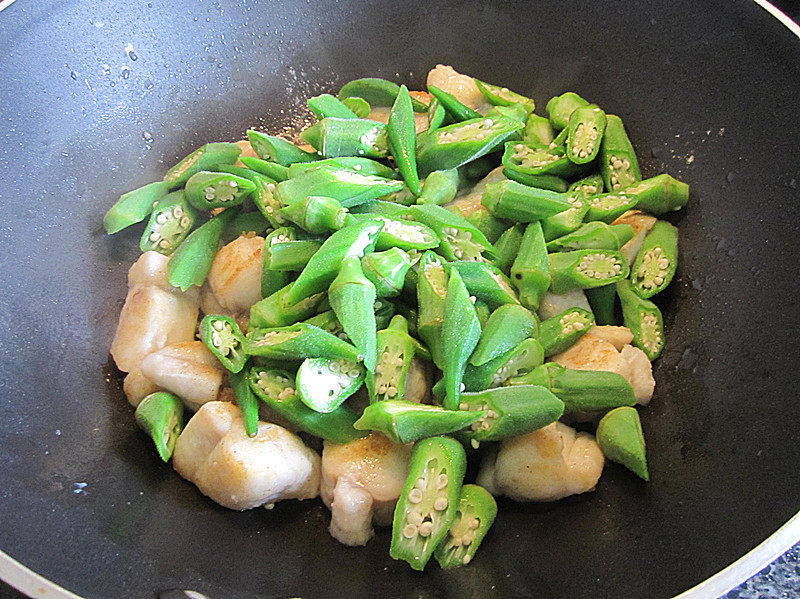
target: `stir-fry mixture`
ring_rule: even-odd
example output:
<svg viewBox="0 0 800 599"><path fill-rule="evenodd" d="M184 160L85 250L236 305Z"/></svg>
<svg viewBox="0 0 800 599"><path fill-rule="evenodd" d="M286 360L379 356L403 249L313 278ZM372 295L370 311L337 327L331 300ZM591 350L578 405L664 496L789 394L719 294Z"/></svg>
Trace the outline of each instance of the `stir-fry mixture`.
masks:
<svg viewBox="0 0 800 599"><path fill-rule="evenodd" d="M650 298L668 286L676 271L678 230L661 217L686 205L689 186L664 173L644 180L621 119L570 91L550 99L541 117L530 98L439 65L428 74L428 92L415 92L380 78L349 81L336 96L325 94L307 100L318 121L291 141L251 129L245 142L205 144L170 169L162 180L124 194L104 217L109 234L146 220L140 244L143 253L128 273L128 291L111 350L139 426L151 437L161 458L218 504L239 510L319 496L331 512L330 534L345 545L365 545L373 535L373 525L392 525L391 556L421 571L432 556L445 568L469 564L496 517L498 495L517 501L551 501L594 490L607 458L649 480L638 406L649 403L655 387L651 366L666 343L662 314ZM468 459L481 461L476 482L464 481Z"/></svg>

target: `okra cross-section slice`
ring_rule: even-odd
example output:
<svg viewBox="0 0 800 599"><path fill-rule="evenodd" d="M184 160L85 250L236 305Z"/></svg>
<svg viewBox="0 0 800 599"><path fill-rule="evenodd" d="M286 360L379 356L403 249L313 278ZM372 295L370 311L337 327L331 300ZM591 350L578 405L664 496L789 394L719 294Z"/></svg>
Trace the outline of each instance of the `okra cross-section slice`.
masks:
<svg viewBox="0 0 800 599"><path fill-rule="evenodd" d="M412 205L408 210L408 218L423 224L434 231L441 241L436 251L448 260L470 260L485 261L484 252L491 258L496 254L495 249L480 230L461 216L435 204Z"/></svg>
<svg viewBox="0 0 800 599"><path fill-rule="evenodd" d="M170 187L166 181L157 181L123 194L119 199L105 215L103 219L104 228L108 234L113 234L129 226L142 221L151 213L156 203L167 194Z"/></svg>
<svg viewBox="0 0 800 599"><path fill-rule="evenodd" d="M195 222L195 211L186 201L183 189L169 194L159 201L153 209L140 241L140 249L144 252L153 250L169 256L183 241L188 234Z"/></svg>
<svg viewBox="0 0 800 599"><path fill-rule="evenodd" d="M566 129L569 123L569 119L574 110L589 105L589 102L584 99L574 92L565 92L559 96L555 96L548 101L546 108L550 121L555 129L561 130Z"/></svg>
<svg viewBox="0 0 800 599"><path fill-rule="evenodd" d="M480 340L470 359L470 363L475 366L479 366L499 356L516 347L529 336L537 337L539 327L538 318L532 312L520 305L506 304L500 306L492 313L483 329Z"/></svg>
<svg viewBox="0 0 800 599"><path fill-rule="evenodd" d="M631 280L633 284L633 289L643 298L648 298L658 293L668 286L674 275L677 267L678 249L678 229L665 221L657 221L646 237L640 250L631 268Z"/></svg>
<svg viewBox="0 0 800 599"><path fill-rule="evenodd" d="M517 346L479 366L467 365L463 379L465 390L471 392L480 391L490 388L500 386L513 377L520 376L541 365L544 360L543 348L537 339L527 338L520 342Z"/></svg>
<svg viewBox="0 0 800 599"><path fill-rule="evenodd" d="M586 198L603 192L603 180L601 174L595 174L584 177L570 185L568 191L574 191L580 193Z"/></svg>
<svg viewBox="0 0 800 599"><path fill-rule="evenodd" d="M364 433L355 429L352 424L357 420L357 415L345 406L340 406L329 413L321 413L311 409L301 401L296 390L294 376L285 371L257 366L253 366L248 373L248 382L252 390L261 401L301 430L334 443L343 444L364 436Z"/></svg>
<svg viewBox="0 0 800 599"><path fill-rule="evenodd" d="M596 105L582 106L573 111L569 118L567 140L566 139L567 156L569 160L577 164L585 164L593 160L599 152L602 138L606 125L606 116L603 110Z"/></svg>
<svg viewBox="0 0 800 599"><path fill-rule="evenodd" d="M346 334L358 350L368 371L374 372L376 361L377 334L375 310L374 305L377 298L375 287L364 275L359 257L351 256L344 259L339 272L329 288L328 295L329 302Z"/></svg>
<svg viewBox="0 0 800 599"><path fill-rule="evenodd" d="M533 222L548 218L569 209L571 205L567 199L566 194L527 186L511 180L505 180L489 184L485 187L481 201L482 205L498 218L513 220L519 222Z"/></svg>
<svg viewBox="0 0 800 599"><path fill-rule="evenodd" d="M449 274L442 331L442 354L446 396L443 402L445 408L456 409L462 389L462 379L467 363L479 340L481 333L480 322L468 292L457 270L451 270Z"/></svg>
<svg viewBox="0 0 800 599"><path fill-rule="evenodd" d="M551 280L550 293L561 294L577 289L587 289L607 285L626 278L629 273L629 268L622 254L618 251L604 250L576 250L578 251L560 252L548 254L548 261Z"/></svg>
<svg viewBox="0 0 800 599"><path fill-rule="evenodd" d="M360 156L374 158L385 157L388 153L388 137L385 123L367 119L327 117L303 131L300 136L305 141L315 148L321 155L327 158L345 156Z"/></svg>
<svg viewBox="0 0 800 599"><path fill-rule="evenodd" d="M583 220L590 221L602 221L606 223L610 223L629 210L633 209L637 205L638 199L634 196L616 192L599 194L587 199L589 208Z"/></svg>
<svg viewBox="0 0 800 599"><path fill-rule="evenodd" d="M476 118L439 128L433 131L425 131L417 135L417 163L420 176L423 177L436 170L442 170L459 167L489 153L522 128L524 124L505 117Z"/></svg>
<svg viewBox="0 0 800 599"><path fill-rule="evenodd" d="M609 225L600 221L592 221L581 226L574 231L548 242L547 246L548 252L568 251L588 249L599 249L618 250L634 236L634 230L632 226L627 224Z"/></svg>
<svg viewBox="0 0 800 599"><path fill-rule="evenodd" d="M624 194L637 197L637 209L656 215L661 215L678 210L687 204L689 197L689 186L667 174L661 174L624 188Z"/></svg>
<svg viewBox="0 0 800 599"><path fill-rule="evenodd" d="M166 463L170 458L174 449L175 443L183 428L183 402L176 396L167 392L156 392L145 397L136 408L135 417L138 426L151 437L162 460Z"/></svg>
<svg viewBox="0 0 800 599"><path fill-rule="evenodd" d="M463 485L460 493L456 515L448 533L436 549L434 555L440 566L444 569L466 565L471 562L480 544L493 523L497 513L497 507L496 502L490 493L482 487L473 484Z"/></svg>
<svg viewBox="0 0 800 599"><path fill-rule="evenodd" d="M199 337L228 370L235 373L242 370L247 359L247 355L243 348L244 336L236 322L232 318L223 315L209 314L204 317L199 326Z"/></svg>
<svg viewBox="0 0 800 599"><path fill-rule="evenodd" d="M599 161L606 190L610 192L617 191L641 181L641 175L638 162L632 145L625 130L621 119L615 115L606 115L606 129L603 135L599 155Z"/></svg>
<svg viewBox="0 0 800 599"><path fill-rule="evenodd" d="M561 147L550 148L536 143L513 141L505 143L505 149L502 159L502 164L510 171L524 175L549 175L571 179L586 170L568 158L565 154L565 150Z"/></svg>
<svg viewBox="0 0 800 599"><path fill-rule="evenodd" d="M233 164L242 152L237 143L223 142L205 144L187 156L167 171L163 180L168 183L171 188L175 188L185 184L188 179L197 172L204 170L209 170L221 164Z"/></svg>
<svg viewBox="0 0 800 599"><path fill-rule="evenodd" d="M464 435L477 442L501 440L505 438L526 434L539 429L557 420L563 415L565 406L563 402L544 386L532 385L521 385L495 388L473 393L462 393L459 409L465 411L481 411L484 415L472 424Z"/></svg>
<svg viewBox="0 0 800 599"><path fill-rule="evenodd" d="M356 362L350 360L321 358L309 358L302 363L297 372L296 379L296 388L303 403L315 411L322 413L332 412L361 387L364 381L365 372L363 367Z"/></svg>
<svg viewBox="0 0 800 599"><path fill-rule="evenodd" d="M605 457L626 467L644 480L649 482L649 473L647 468L645 443L638 411L632 407L621 407L610 411L600 420L596 433L597 442Z"/></svg>
<svg viewBox="0 0 800 599"><path fill-rule="evenodd" d="M342 359L358 361L362 358L354 346L331 334L317 327L304 323L298 323L290 326L266 329L255 329L248 332L244 339L243 347L248 355L259 356L280 360L302 360L308 358L321 358Z"/></svg>
<svg viewBox="0 0 800 599"><path fill-rule="evenodd" d="M404 400L382 400L372 404L365 409L362 416L353 426L360 430L375 430L381 432L396 443L403 444L413 442L433 436L452 433L468 427L487 414L484 412L467 412L463 410L448 410L437 406L421 404Z"/></svg>
<svg viewBox="0 0 800 599"><path fill-rule="evenodd" d="M458 501L466 467L466 453L459 441L446 437L432 437L416 443L412 452L408 477L395 507L390 552L391 558L406 560L414 570L423 570L435 549L446 535L455 518L458 506Z"/></svg>
<svg viewBox="0 0 800 599"><path fill-rule="evenodd" d="M307 152L299 148L292 143L279 137L269 135L253 130L248 130L247 136L253 149L260 159L281 165L288 166L294 163L316 161L320 157L314 153Z"/></svg>
<svg viewBox="0 0 800 599"><path fill-rule="evenodd" d="M508 278L495 266L488 263L468 261L456 261L445 264L445 268L448 273L454 270L458 271L470 294L481 300L494 307L506 304L519 304L519 300Z"/></svg>
<svg viewBox="0 0 800 599"><path fill-rule="evenodd" d="M551 277L548 265L548 256L541 223L533 222L526 227L516 256L510 270L512 284L517 290L519 299L522 305L532 310L538 309L539 305L551 282Z"/></svg>
<svg viewBox="0 0 800 599"><path fill-rule="evenodd" d="M234 206L242 203L246 197L255 191L256 185L249 179L226 173L206 171L201 171L196 173L186 182L185 193L187 201L195 207L202 210L208 210L213 208Z"/></svg>
<svg viewBox="0 0 800 599"><path fill-rule="evenodd" d="M565 351L581 338L594 324L594 317L590 311L575 307L567 310L556 316L541 322L539 330L539 340L543 348L545 357L549 357Z"/></svg>
<svg viewBox="0 0 800 599"><path fill-rule="evenodd" d="M642 349L651 361L657 358L663 349L665 342L663 319L659 308L652 302L639 296L629 280L623 280L616 284L617 292L622 310L624 325L630 329L634 337L634 345Z"/></svg>

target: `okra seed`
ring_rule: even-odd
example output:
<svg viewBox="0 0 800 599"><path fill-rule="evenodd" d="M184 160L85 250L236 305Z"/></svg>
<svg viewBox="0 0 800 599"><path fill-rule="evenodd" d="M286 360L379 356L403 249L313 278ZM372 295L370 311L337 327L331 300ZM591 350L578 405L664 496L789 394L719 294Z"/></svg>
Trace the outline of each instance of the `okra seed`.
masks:
<svg viewBox="0 0 800 599"><path fill-rule="evenodd" d="M170 245L168 241L166 240L161 240L158 245L162 248L165 249L169 248Z"/></svg>
<svg viewBox="0 0 800 599"><path fill-rule="evenodd" d="M167 220L167 216L163 213L159 213L156 218L156 222L159 224L165 224Z"/></svg>
<svg viewBox="0 0 800 599"><path fill-rule="evenodd" d="M434 509L437 511L442 511L446 509L448 505L448 500L446 496L440 496L435 499L434 505Z"/></svg>
<svg viewBox="0 0 800 599"><path fill-rule="evenodd" d="M451 543L453 547L461 547L461 541L460 537L452 537L451 535L451 538L450 543Z"/></svg>
<svg viewBox="0 0 800 599"><path fill-rule="evenodd" d="M392 397L396 396L398 391L396 387L392 386L389 386L386 391L386 395L390 397Z"/></svg>
<svg viewBox="0 0 800 599"><path fill-rule="evenodd" d="M154 232L150 234L149 239L152 242L156 242L160 239L160 235L156 232Z"/></svg>
<svg viewBox="0 0 800 599"><path fill-rule="evenodd" d="M444 473L443 473L438 476L437 481L437 489L440 490L446 487L449 481L448 475Z"/></svg>
<svg viewBox="0 0 800 599"><path fill-rule="evenodd" d="M415 510L411 510L407 515L407 519L409 523L415 526L419 526L423 521L423 516L419 511Z"/></svg>
<svg viewBox="0 0 800 599"><path fill-rule="evenodd" d="M190 224L190 220L188 216L184 216L181 220L179 225L183 228L187 228Z"/></svg>
<svg viewBox="0 0 800 599"><path fill-rule="evenodd" d="M176 218L180 218L183 214L183 208L179 206L175 206L173 210L173 214Z"/></svg>
<svg viewBox="0 0 800 599"><path fill-rule="evenodd" d="M480 445L479 441L475 440L476 439L471 439L470 442L472 448L477 450L478 449Z"/></svg>
<svg viewBox="0 0 800 599"><path fill-rule="evenodd" d="M459 409L464 410L468 410L469 408L468 404L464 402L463 402L459 404Z"/></svg>
<svg viewBox="0 0 800 599"><path fill-rule="evenodd" d="M463 383L461 383L460 390L462 392L466 391L466 385Z"/></svg>
<svg viewBox="0 0 800 599"><path fill-rule="evenodd" d="M463 565L467 565L471 560L471 556L468 554L462 558L462 563Z"/></svg>
<svg viewBox="0 0 800 599"><path fill-rule="evenodd" d="M471 544L475 536L471 533L465 533L461 538L463 545L466 546Z"/></svg>
<svg viewBox="0 0 800 599"><path fill-rule="evenodd" d="M420 536L426 537L430 535L432 531L433 527L433 523L430 521L424 521L419 527L419 532Z"/></svg>
<svg viewBox="0 0 800 599"><path fill-rule="evenodd" d="M212 325L215 330L220 331L222 330L224 325L222 321L217 320L212 322L214 323Z"/></svg>
<svg viewBox="0 0 800 599"><path fill-rule="evenodd" d="M418 527L413 524L407 524L403 529L403 533L404 537L411 539L417 535L418 531Z"/></svg>
<svg viewBox="0 0 800 599"><path fill-rule="evenodd" d="M422 501L423 497L422 491L418 488L414 487L409 493L408 498L411 503L416 504L420 503Z"/></svg>
<svg viewBox="0 0 800 599"><path fill-rule="evenodd" d="M478 528L480 524L479 520L476 518L475 518L469 523L469 527L474 530Z"/></svg>
<svg viewBox="0 0 800 599"><path fill-rule="evenodd" d="M426 478L422 477L419 477L415 482L415 488L416 488L420 490L425 490L426 486L427 486L427 482Z"/></svg>
<svg viewBox="0 0 800 599"><path fill-rule="evenodd" d="M212 342L214 346L219 347L221 344L221 338L219 333L215 331L214 331L211 336Z"/></svg>

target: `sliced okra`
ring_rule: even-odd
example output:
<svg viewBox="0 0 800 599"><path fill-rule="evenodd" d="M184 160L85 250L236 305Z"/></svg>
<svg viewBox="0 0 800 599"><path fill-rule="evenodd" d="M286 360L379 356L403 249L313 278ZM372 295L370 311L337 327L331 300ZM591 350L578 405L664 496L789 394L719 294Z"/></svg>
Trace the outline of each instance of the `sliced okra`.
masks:
<svg viewBox="0 0 800 599"><path fill-rule="evenodd" d="M243 346L244 337L238 325L233 318L223 315L209 314L204 317L199 326L199 336L209 349L229 371L236 373L242 370L247 360L247 355L244 351Z"/></svg>
<svg viewBox="0 0 800 599"><path fill-rule="evenodd" d="M406 560L414 570L423 570L435 549L446 535L455 518L466 465L466 453L459 442L447 437L432 437L416 443L412 452L408 477L395 507L390 552L391 558Z"/></svg>
<svg viewBox="0 0 800 599"><path fill-rule="evenodd" d="M392 106L400 90L400 86L393 82L379 78L361 78L349 82L342 87L338 95L338 99L343 101L347 98L354 97L362 98L372 106ZM415 112L425 113L428 108L425 104L412 98L412 106Z"/></svg>
<svg viewBox="0 0 800 599"><path fill-rule="evenodd" d="M347 341L349 341L349 339L346 335L333 310L327 310L311 317L303 321L304 323L318 327L330 333Z"/></svg>
<svg viewBox="0 0 800 599"><path fill-rule="evenodd" d="M166 463L172 455L176 441L181 432L183 425L183 402L176 396L167 392L156 392L145 397L136 408L135 417L138 426L151 437L162 460Z"/></svg>
<svg viewBox="0 0 800 599"><path fill-rule="evenodd" d="M449 274L453 269L458 271L470 295L485 302L490 306L495 307L505 304L519 304L520 302L509 280L501 270L492 264L480 262L457 261L445 263L445 269Z"/></svg>
<svg viewBox="0 0 800 599"><path fill-rule="evenodd" d="M494 388L478 392L462 394L459 409L465 411L478 411L483 413L482 417L472 424L463 434L467 438L478 442L489 441L498 441L506 438L530 433L556 421L564 414L565 404L544 386L530 385L519 385Z"/></svg>
<svg viewBox="0 0 800 599"><path fill-rule="evenodd" d="M375 286L377 297L393 297L399 295L403 288L407 272L412 267L412 260L408 253L398 247L395 247L384 251L367 254L361 261L364 274Z"/></svg>
<svg viewBox="0 0 800 599"><path fill-rule="evenodd" d="M404 184L400 181L385 178L373 175L366 175L352 169L332 166L327 166L310 170L296 177L279 183L276 188L275 192L282 205L287 206L302 200L310 196L321 196L328 197L338 200L344 207L348 208L370 200L373 200L403 188Z"/></svg>
<svg viewBox="0 0 800 599"><path fill-rule="evenodd" d="M321 95L309 98L307 104L312 113L319 119L323 119L327 117L344 118L359 118L356 114L341 101L335 97L329 94L321 94Z"/></svg>
<svg viewBox="0 0 800 599"><path fill-rule="evenodd" d="M584 224L574 231L548 242L547 247L549 252L567 251L593 249L599 249L618 250L634 236L634 230L632 226L625 224L609 225L601 221L593 221Z"/></svg>
<svg viewBox="0 0 800 599"><path fill-rule="evenodd" d="M249 384L246 370L241 370L230 374L229 378L235 401L241 413L246 434L250 437L254 437L258 433L259 415L259 410L258 399Z"/></svg>
<svg viewBox="0 0 800 599"><path fill-rule="evenodd" d="M236 143L224 142L206 144L188 155L167 171L163 179L172 189L185 184L188 179L197 172L215 167L221 164L234 164L242 151Z"/></svg>
<svg viewBox="0 0 800 599"><path fill-rule="evenodd" d="M248 156L249 157L241 157L240 161L250 169L276 182L283 182L290 178L290 168L279 163Z"/></svg>
<svg viewBox="0 0 800 599"><path fill-rule="evenodd" d="M634 290L643 298L648 298L665 289L671 281L677 268L678 248L678 229L669 223L659 220L655 224L645 238L642 246L631 268L631 279Z"/></svg>
<svg viewBox="0 0 800 599"><path fill-rule="evenodd" d="M644 480L649 482L649 475L647 466L645 442L638 412L634 407L625 406L609 411L599 422L596 433L597 442L605 457L626 467Z"/></svg>
<svg viewBox="0 0 800 599"><path fill-rule="evenodd" d="M568 188L568 184L566 180L560 177L553 175L533 175L521 172L514 169L504 168L502 172L507 178L527 186L562 193L566 192Z"/></svg>
<svg viewBox="0 0 800 599"><path fill-rule="evenodd" d="M637 158L620 118L614 115L606 115L606 129L602 139L599 155L599 161L606 190L610 192L617 191L632 185L641 181L641 175Z"/></svg>
<svg viewBox="0 0 800 599"><path fill-rule="evenodd" d="M249 326L255 328L271 328L291 325L310 317L315 313L325 297L324 293L314 294L304 298L296 303L292 303L287 300L287 296L294 283L290 282L285 286L251 306L249 314Z"/></svg>
<svg viewBox="0 0 800 599"><path fill-rule="evenodd" d="M502 233L494 245L497 255L493 262L503 273L509 274L511 266L518 254L525 230L525 224L515 224Z"/></svg>
<svg viewBox="0 0 800 599"><path fill-rule="evenodd" d="M143 253L152 250L169 256L183 241L188 234L195 222L195 213L193 208L187 203L183 189L168 194L157 203L151 214L140 241L140 248Z"/></svg>
<svg viewBox="0 0 800 599"><path fill-rule="evenodd" d="M629 210L633 209L636 206L638 199L634 196L616 192L610 192L596 195L586 199L589 209L584 218L585 221L601 221L606 223L610 223Z"/></svg>
<svg viewBox="0 0 800 599"><path fill-rule="evenodd" d="M276 184L272 179L262 176L254 180L255 190L252 195L253 203L257 209L268 221L273 228L279 228L286 225L288 222L279 212L285 205L275 196Z"/></svg>
<svg viewBox="0 0 800 599"><path fill-rule="evenodd" d="M308 358L302 363L297 372L296 379L296 389L302 402L316 412L325 413L331 412L337 408L360 388L364 381L365 372L363 367L355 361L341 359L319 358Z"/></svg>
<svg viewBox="0 0 800 599"><path fill-rule="evenodd" d="M419 309L418 320L418 334L430 350L434 363L441 368L443 364L442 349L442 328L445 311L445 299L447 294L448 278L441 258L432 252L428 251L421 258L418 270L418 280L416 289Z"/></svg>
<svg viewBox="0 0 800 599"><path fill-rule="evenodd" d="M473 78L476 85L481 92L492 105L497 106L510 106L516 104L523 105L528 113L532 113L535 108L534 101L529 98L508 89L509 88L483 82Z"/></svg>
<svg viewBox="0 0 800 599"><path fill-rule="evenodd" d="M377 332L377 363L374 373L370 373L366 380L371 402L393 399L404 399L406 381L412 360L417 350L417 345L414 339L409 335L407 319L400 315L396 315L391 320L388 327Z"/></svg>
<svg viewBox="0 0 800 599"><path fill-rule="evenodd" d="M433 85L429 85L428 89L432 96L442 105L449 116L456 122L461 122L473 119L483 118L481 114L463 104L454 96Z"/></svg>
<svg viewBox="0 0 800 599"><path fill-rule="evenodd" d="M592 313L580 308L571 308L556 316L541 322L539 330L539 340L543 348L545 357L549 357L565 351L575 343L593 326L595 321Z"/></svg>
<svg viewBox="0 0 800 599"><path fill-rule="evenodd" d="M347 209L342 206L340 202L333 198L318 196L309 196L280 210L280 215L292 222L309 233L316 234L326 233L340 229L346 224L348 215Z"/></svg>
<svg viewBox="0 0 800 599"><path fill-rule="evenodd" d="M442 356L446 395L443 402L445 408L456 409L459 404L459 398L462 391L462 380L467 363L480 338L481 326L468 291L457 269L452 269L449 273L441 337L442 341Z"/></svg>
<svg viewBox="0 0 800 599"><path fill-rule="evenodd" d="M422 188L421 193L415 202L422 205L427 203L441 205L448 203L454 199L458 190L458 173L456 169L450 169L446 170L439 170L431 172L425 179Z"/></svg>
<svg viewBox="0 0 800 599"><path fill-rule="evenodd" d="M577 164L585 164L592 161L598 155L606 123L606 113L596 105L591 104L587 106L576 108L569 117L566 146L568 159Z"/></svg>
<svg viewBox="0 0 800 599"><path fill-rule="evenodd" d="M224 228L234 217L239 209L233 208L224 210L190 233L171 255L168 264L168 272L170 285L185 291L190 287L203 285L210 271Z"/></svg>
<svg viewBox="0 0 800 599"><path fill-rule="evenodd" d="M689 186L667 174L661 174L624 188L625 194L637 196L637 209L656 215L661 215L681 209L689 200Z"/></svg>
<svg viewBox="0 0 800 599"><path fill-rule="evenodd" d="M546 146L518 141L510 141L505 144L505 149L502 159L502 163L508 170L528 175L550 175L568 179L577 176L586 169L578 165L567 156L565 151L562 147L550 148Z"/></svg>
<svg viewBox="0 0 800 599"><path fill-rule="evenodd" d="M518 346L521 342L530 337L537 337L539 328L538 318L532 312L520 305L506 304L498 307L490 316L482 331L479 342L470 359L470 363L475 366L480 366Z"/></svg>
<svg viewBox="0 0 800 599"><path fill-rule="evenodd" d="M284 271L272 270L269 266L269 247L274 244L296 240L295 228L291 227L279 227L270 232L265 238L265 247L262 254L263 259L261 277L261 294L263 298L267 298L283 288L289 283L289 274Z"/></svg>
<svg viewBox="0 0 800 599"><path fill-rule="evenodd" d="M617 325L616 309L617 292L614 284L604 286L585 290L585 294L589 303L597 325Z"/></svg>
<svg viewBox="0 0 800 599"><path fill-rule="evenodd" d="M651 361L657 358L663 349L665 342L663 319L661 312L657 306L652 302L639 296L630 280L623 280L616 283L616 288L622 310L624 325L629 328L634 337L634 345L642 349Z"/></svg>
<svg viewBox="0 0 800 599"><path fill-rule="evenodd" d="M560 294L577 289L586 289L606 285L626 278L630 271L624 257L619 251L605 250L577 250L548 254L548 262L551 281L549 290L553 293Z"/></svg>
<svg viewBox="0 0 800 599"><path fill-rule="evenodd" d="M164 181L158 181L141 187L121 195L117 202L108 210L103 219L104 228L108 234L113 234L148 217L159 200L165 197L169 191L171 185Z"/></svg>
<svg viewBox="0 0 800 599"><path fill-rule="evenodd" d="M420 182L416 164L416 140L415 119L410 96L407 88L403 84L391 109L386 129L388 138L388 146L395 163L411 193L417 196L421 193Z"/></svg>
<svg viewBox="0 0 800 599"><path fill-rule="evenodd" d="M379 330L386 328L395 314L395 304L392 302L385 299L377 298L374 303L374 309L376 325L376 329Z"/></svg>
<svg viewBox="0 0 800 599"><path fill-rule="evenodd" d="M250 212L240 212L233 217L230 221L226 223L222 235L222 239L223 243L227 243L237 238L242 235L252 234L260 236L265 236L271 229L271 223L258 211L252 211Z"/></svg>
<svg viewBox="0 0 800 599"><path fill-rule="evenodd" d="M485 261L483 253L490 257L495 256L495 249L482 232L468 221L462 217L440 206L432 204L410 206L408 213L409 218L425 225L434 231L441 241L437 251L448 260L472 260Z"/></svg>
<svg viewBox="0 0 800 599"><path fill-rule="evenodd" d="M538 309L541 300L551 284L551 277L548 264L548 255L540 222L531 222L526 228L518 251L510 270L512 284L517 290L518 296L522 305L532 310Z"/></svg>
<svg viewBox="0 0 800 599"><path fill-rule="evenodd" d="M346 106L359 118L366 118L370 115L371 108L370 104L365 99L357 97L351 97L342 99L342 103Z"/></svg>
<svg viewBox="0 0 800 599"><path fill-rule="evenodd" d="M364 275L359 256L349 256L342 261L339 271L329 288L328 297L330 304L345 332L362 357L364 365L369 372L374 372L377 358L377 329L374 304L377 298L375 287Z"/></svg>
<svg viewBox="0 0 800 599"><path fill-rule="evenodd" d="M441 568L445 569L466 565L471 562L479 546L495 519L497 512L497 505L491 494L482 487L473 484L463 485L460 493L456 515L448 533L436 548L434 555Z"/></svg>
<svg viewBox="0 0 800 599"><path fill-rule="evenodd" d="M319 160L319 156L314 153L307 152L301 149L292 143L280 137L269 135L253 130L248 130L247 136L254 151L260 159L278 164L284 166L288 166L295 163L308 162Z"/></svg>
<svg viewBox="0 0 800 599"><path fill-rule="evenodd" d="M303 431L331 442L339 444L347 443L363 436L362 432L353 428L353 424L357 419L357 415L345 406L340 406L329 413L321 413L311 409L301 401L295 386L295 377L286 371L258 366L254 366L249 371L247 377L250 387L257 397L281 416Z"/></svg>
<svg viewBox="0 0 800 599"><path fill-rule="evenodd" d="M599 173L597 174L587 176L577 181L570 185L568 191L574 191L580 193L587 198L599 194L603 192L603 181L602 177Z"/></svg>
<svg viewBox="0 0 800 599"><path fill-rule="evenodd" d="M478 366L467 365L463 379L465 390L469 392L480 391L502 385L510 379L524 375L542 364L544 360L544 350L537 339L527 338L510 350Z"/></svg>
<svg viewBox="0 0 800 599"><path fill-rule="evenodd" d="M302 132L300 137L314 148L323 156L327 158L345 156L360 156L374 158L380 158L388 155L388 138L386 124L368 119L328 117L309 127Z"/></svg>
<svg viewBox="0 0 800 599"><path fill-rule="evenodd" d="M485 412L472 413L461 410L448 410L438 406L421 404L404 400L392 399L378 401L365 408L363 414L353 426L359 430L373 430L381 432L396 443L403 444L417 441L434 436L452 433L470 426L484 416Z"/></svg>
<svg viewBox="0 0 800 599"><path fill-rule="evenodd" d="M434 131L439 128L444 124L447 117L446 110L436 98L433 98L428 108L427 116L428 126L428 131Z"/></svg>
<svg viewBox="0 0 800 599"><path fill-rule="evenodd" d="M311 170L328 167L351 170L363 175L373 175L387 179L399 180L400 176L395 170L378 161L362 157L348 157L341 157L322 159L314 162L296 163L291 165L288 169L288 178L295 178Z"/></svg>
<svg viewBox="0 0 800 599"><path fill-rule="evenodd" d="M297 323L291 326L250 330L244 338L243 345L245 352L250 355L271 358L277 360L303 360L307 358L326 358L359 361L361 357L358 351L354 346L331 334L317 327L303 323Z"/></svg>
<svg viewBox="0 0 800 599"><path fill-rule="evenodd" d="M535 145L548 145L553 141L554 133L552 126L547 118L531 113L527 119L523 137L524 142Z"/></svg>
<svg viewBox="0 0 800 599"><path fill-rule="evenodd" d="M566 129L569 123L569 119L574 110L589 105L589 102L584 99L574 92L565 92L559 96L555 96L548 101L546 108L550 121L554 128L560 130Z"/></svg>
<svg viewBox="0 0 800 599"><path fill-rule="evenodd" d="M525 126L529 112L525 106L519 103L516 103L505 106L494 106L484 115L488 118L497 118L502 117L517 121ZM522 139L523 129L515 133L510 139Z"/></svg>
<svg viewBox="0 0 800 599"><path fill-rule="evenodd" d="M578 192L566 192L566 199L570 206L567 210L545 219L541 221L544 238L548 242L568 234L580 228L589 209L588 201Z"/></svg>
<svg viewBox="0 0 800 599"><path fill-rule="evenodd" d="M265 263L265 268L276 271L300 271L305 267L312 257L320 248L322 244L320 241L306 239L308 240L296 240L276 242L268 245L265 249L266 254L264 257Z"/></svg>
<svg viewBox="0 0 800 599"><path fill-rule="evenodd" d="M256 188L255 184L249 179L226 173L207 171L199 171L187 180L185 188L186 200L196 208L202 210L209 210L214 208L235 206L241 204L245 198L254 192Z"/></svg>
<svg viewBox="0 0 800 599"><path fill-rule="evenodd" d="M532 222L544 219L565 211L571 207L566 194L547 190L529 187L511 180L506 180L486 185L481 200L482 205L498 218L511 220L519 222Z"/></svg>
<svg viewBox="0 0 800 599"><path fill-rule="evenodd" d="M493 244L506 229L509 225L508 221L504 221L495 217L484 206L479 206L471 213L465 219L482 232L489 242Z"/></svg>
<svg viewBox="0 0 800 599"><path fill-rule="evenodd" d="M376 240L375 249L381 251L393 248L399 248L407 251L432 249L439 246L440 240L436 233L429 227L421 223L385 216L373 214L354 214L348 216L347 223L360 222L371 219L381 221L383 226Z"/></svg>

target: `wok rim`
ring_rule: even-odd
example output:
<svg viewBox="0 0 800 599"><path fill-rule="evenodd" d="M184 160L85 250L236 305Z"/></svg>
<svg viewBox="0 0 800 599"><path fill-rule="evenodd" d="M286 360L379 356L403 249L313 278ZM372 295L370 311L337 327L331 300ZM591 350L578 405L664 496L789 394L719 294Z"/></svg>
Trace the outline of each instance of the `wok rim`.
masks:
<svg viewBox="0 0 800 599"><path fill-rule="evenodd" d="M746 554L715 574L691 588L677 595L672 599L699 599L718 598L746 581L766 567L800 541L800 510L762 542ZM39 599L83 599L83 598L38 574L0 550L0 579L26 595ZM769 13L800 40L800 26L779 9L767 0L753 0L753 2ZM6 0L0 7L1 12L17 0Z"/></svg>

